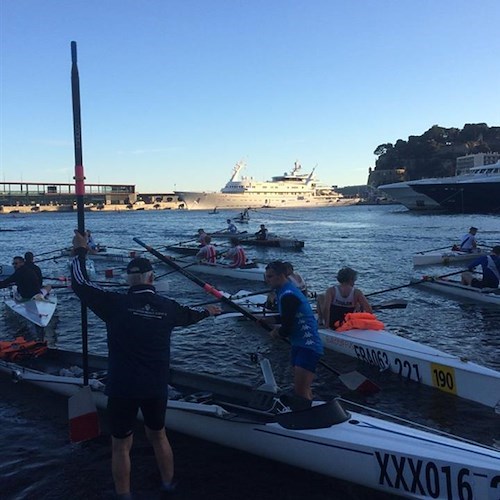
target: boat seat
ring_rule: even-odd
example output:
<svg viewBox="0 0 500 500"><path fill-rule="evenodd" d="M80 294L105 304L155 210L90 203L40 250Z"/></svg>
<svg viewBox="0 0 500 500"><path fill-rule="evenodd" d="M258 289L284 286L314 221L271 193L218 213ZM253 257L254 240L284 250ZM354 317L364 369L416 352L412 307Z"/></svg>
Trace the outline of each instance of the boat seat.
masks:
<svg viewBox="0 0 500 500"><path fill-rule="evenodd" d="M274 392L267 390L261 390L258 388L251 392L250 398L248 402L248 406L255 409L266 411L270 411L273 407L275 403L276 398L276 394Z"/></svg>
<svg viewBox="0 0 500 500"><path fill-rule="evenodd" d="M335 398L324 403L314 405L307 409L283 413L276 415L276 422L286 429L294 429L298 430L305 429L312 429L327 428L333 425L347 421L350 417L350 415Z"/></svg>

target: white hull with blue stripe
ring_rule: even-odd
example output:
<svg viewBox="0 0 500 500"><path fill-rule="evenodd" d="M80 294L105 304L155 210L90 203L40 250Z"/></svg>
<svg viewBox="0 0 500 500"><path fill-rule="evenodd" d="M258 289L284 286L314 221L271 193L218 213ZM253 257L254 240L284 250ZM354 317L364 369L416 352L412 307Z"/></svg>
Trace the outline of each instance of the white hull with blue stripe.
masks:
<svg viewBox="0 0 500 500"><path fill-rule="evenodd" d="M169 400L166 421L167 428L203 439L384 492L408 498L433 498L447 500L462 498L472 500L498 500L500 496L500 451L425 428L416 428L345 410L338 400L315 403L312 408L288 412L275 394L267 388L259 391L249 386L209 376L171 370L171 384L176 390L176 400ZM50 350L46 354L23 365L0 360L0 371L65 396L71 396L79 390L82 379L57 376L61 369L67 369L80 361L82 355L65 351ZM105 408L106 402L101 383L94 379L92 393L98 407ZM106 358L91 355L89 362L91 368L101 377L106 364ZM276 413L279 406L286 413Z"/></svg>

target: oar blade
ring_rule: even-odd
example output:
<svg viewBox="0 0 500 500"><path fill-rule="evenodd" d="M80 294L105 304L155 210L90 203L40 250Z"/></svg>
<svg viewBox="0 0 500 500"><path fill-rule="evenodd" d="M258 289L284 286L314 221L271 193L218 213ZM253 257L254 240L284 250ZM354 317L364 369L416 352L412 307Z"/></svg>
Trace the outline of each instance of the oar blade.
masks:
<svg viewBox="0 0 500 500"><path fill-rule="evenodd" d="M100 435L99 421L96 406L89 386L84 386L74 395L69 398L68 403L68 410L70 429L70 439L73 443L85 441L93 439Z"/></svg>
<svg viewBox="0 0 500 500"><path fill-rule="evenodd" d="M380 392L381 388L379 386L359 372L355 371L351 371L353 372L343 373L338 375L339 380L350 390L359 392L366 395L373 394Z"/></svg>

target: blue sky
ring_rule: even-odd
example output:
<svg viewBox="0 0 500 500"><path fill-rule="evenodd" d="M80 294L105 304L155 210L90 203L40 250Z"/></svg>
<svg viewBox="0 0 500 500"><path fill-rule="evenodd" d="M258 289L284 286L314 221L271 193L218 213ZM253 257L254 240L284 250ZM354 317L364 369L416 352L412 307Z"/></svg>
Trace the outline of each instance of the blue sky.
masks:
<svg viewBox="0 0 500 500"><path fill-rule="evenodd" d="M0 180L34 182L72 182L74 163L70 71L71 67L70 41L77 41L81 92L84 167L88 183L134 183L141 192L180 190L218 190L225 184L236 161L247 162L246 174L262 181L285 172L298 160L307 172L315 166L320 181L341 186L366 183L368 170L376 161L373 151L379 144L422 133L433 125L462 128L465 123L485 122L490 126L500 126L500 101L497 90L500 79L500 2L496 0L377 0L1 0L0 5Z"/></svg>

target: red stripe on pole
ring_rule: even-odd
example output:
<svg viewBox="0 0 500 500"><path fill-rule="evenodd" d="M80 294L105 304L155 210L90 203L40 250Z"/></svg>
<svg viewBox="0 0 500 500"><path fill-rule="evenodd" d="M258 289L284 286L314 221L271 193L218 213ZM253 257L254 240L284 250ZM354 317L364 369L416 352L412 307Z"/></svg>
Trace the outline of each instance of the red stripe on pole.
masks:
<svg viewBox="0 0 500 500"><path fill-rule="evenodd" d="M83 196L85 193L85 186L84 179L85 181L84 173L84 169L83 165L75 165L75 185L76 195L79 196L77 195Z"/></svg>

